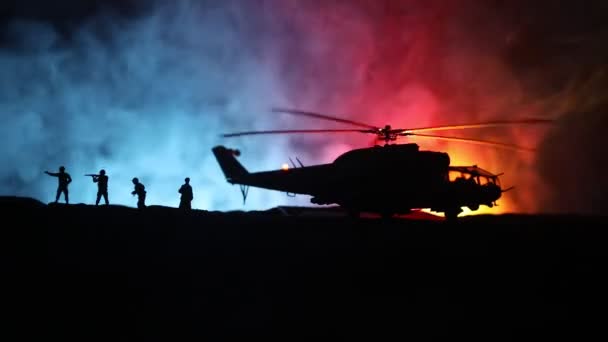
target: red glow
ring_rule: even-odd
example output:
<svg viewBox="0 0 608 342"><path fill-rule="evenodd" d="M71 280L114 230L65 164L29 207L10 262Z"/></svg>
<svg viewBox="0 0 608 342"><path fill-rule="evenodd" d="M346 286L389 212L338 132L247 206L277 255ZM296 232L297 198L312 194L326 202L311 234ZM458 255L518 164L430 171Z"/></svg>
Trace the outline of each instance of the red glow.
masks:
<svg viewBox="0 0 608 342"><path fill-rule="evenodd" d="M540 99L523 88L520 78L506 60L513 28L494 19L496 8L464 5L467 1L435 2L411 1L379 1L327 2L308 5L304 2L289 2L290 24L295 25L304 33L297 45L308 58L298 66L307 77L295 86L293 107L332 114L381 127L388 123L394 128L406 128L525 118L552 118L558 111L549 110L555 107L557 98ZM403 142L417 142L422 150L448 151L453 165L476 165L491 172L505 174L500 178L503 188L515 186L514 190L504 194L495 208L482 207L473 213L465 210L465 214L521 212L534 212L539 206L540 181L536 171L534 153L522 153L498 148L412 137ZM515 129L502 127L445 132L449 135L535 147L546 131L536 128ZM323 161L330 161L347 150L369 146L367 136L346 134L338 136L323 147ZM321 122L311 124L316 128L345 127Z"/></svg>

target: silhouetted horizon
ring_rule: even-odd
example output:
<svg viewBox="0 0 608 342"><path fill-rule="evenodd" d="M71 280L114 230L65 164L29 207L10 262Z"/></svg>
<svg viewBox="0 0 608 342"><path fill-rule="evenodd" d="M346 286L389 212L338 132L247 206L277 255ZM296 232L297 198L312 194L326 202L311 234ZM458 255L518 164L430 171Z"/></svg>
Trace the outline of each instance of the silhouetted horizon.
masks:
<svg viewBox="0 0 608 342"><path fill-rule="evenodd" d="M279 210L267 213L188 212L151 206L145 209L53 204L49 207L0 198L0 208L4 209L3 242L4 287L9 295L2 306L8 312L3 333L28 339L80 340L137 339L174 339L178 340L277 337L289 340L306 338L373 339L462 339L489 340L519 339L523 334L535 338L599 339L607 333L600 312L607 305L605 267L608 216L598 217L521 215L475 216L456 223L432 220L353 220L347 217L319 215L285 215Z"/></svg>

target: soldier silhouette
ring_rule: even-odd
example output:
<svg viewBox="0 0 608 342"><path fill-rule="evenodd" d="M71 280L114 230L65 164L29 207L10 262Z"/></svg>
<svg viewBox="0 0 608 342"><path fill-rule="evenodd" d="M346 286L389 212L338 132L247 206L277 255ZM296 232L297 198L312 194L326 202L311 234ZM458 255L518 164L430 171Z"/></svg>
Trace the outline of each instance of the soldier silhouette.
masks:
<svg viewBox="0 0 608 342"><path fill-rule="evenodd" d="M93 179L93 183L94 182L98 184L98 189L96 201L96 206L98 205L101 198L103 196L106 205L109 205L108 194L108 182L109 178L106 174L105 170L104 169L100 170L99 175L91 175Z"/></svg>
<svg viewBox="0 0 608 342"><path fill-rule="evenodd" d="M146 207L145 203L146 193L145 186L141 183L139 181L136 177L132 179L132 181L134 185L134 191L132 191L132 195L137 195L138 197L137 208L141 209Z"/></svg>
<svg viewBox="0 0 608 342"><path fill-rule="evenodd" d="M186 178L185 179L185 184L182 185L178 191L181 195L179 208L181 209L190 210L191 208L191 202L193 199L193 192L192 188L189 183L190 182L190 178L188 177Z"/></svg>
<svg viewBox="0 0 608 342"><path fill-rule="evenodd" d="M55 203L57 203L62 192L64 196L66 204L69 204L69 199L68 184L72 181L71 177L65 170L65 166L60 166L58 173L54 173L47 171L45 171L46 174L58 178L58 186L56 194L56 198Z"/></svg>

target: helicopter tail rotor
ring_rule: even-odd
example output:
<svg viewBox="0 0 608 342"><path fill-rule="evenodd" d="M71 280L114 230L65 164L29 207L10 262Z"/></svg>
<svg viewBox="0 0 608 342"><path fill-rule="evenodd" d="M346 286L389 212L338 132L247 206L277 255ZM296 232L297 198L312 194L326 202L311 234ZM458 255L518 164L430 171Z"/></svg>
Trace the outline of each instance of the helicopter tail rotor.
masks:
<svg viewBox="0 0 608 342"><path fill-rule="evenodd" d="M240 151L238 150L229 149L223 146L215 146L212 151L219 164L222 171L225 176L227 181L232 183L237 181L248 175L249 173L246 169L235 157L240 156Z"/></svg>

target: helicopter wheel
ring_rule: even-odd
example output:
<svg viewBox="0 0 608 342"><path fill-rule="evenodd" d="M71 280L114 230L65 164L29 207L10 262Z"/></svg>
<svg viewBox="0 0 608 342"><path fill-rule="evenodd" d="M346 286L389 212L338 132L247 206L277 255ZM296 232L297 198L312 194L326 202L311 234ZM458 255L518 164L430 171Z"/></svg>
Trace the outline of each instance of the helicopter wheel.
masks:
<svg viewBox="0 0 608 342"><path fill-rule="evenodd" d="M458 214L463 211L460 209L449 209L444 212L444 214L447 222L455 222L457 219Z"/></svg>

